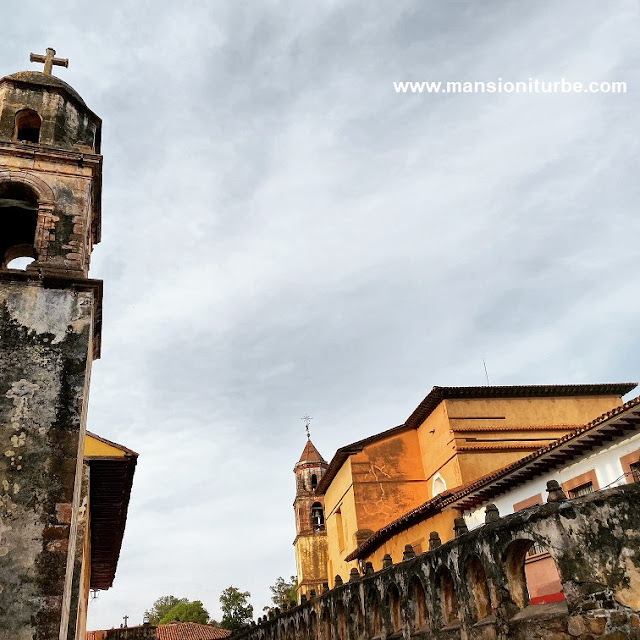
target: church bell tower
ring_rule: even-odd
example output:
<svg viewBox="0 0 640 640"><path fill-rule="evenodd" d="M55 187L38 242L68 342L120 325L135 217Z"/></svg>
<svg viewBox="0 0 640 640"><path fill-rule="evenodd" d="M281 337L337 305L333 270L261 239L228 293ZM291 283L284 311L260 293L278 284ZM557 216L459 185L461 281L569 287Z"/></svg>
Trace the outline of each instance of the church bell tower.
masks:
<svg viewBox="0 0 640 640"><path fill-rule="evenodd" d="M72 87L52 74L53 67L68 65L49 48L46 55L32 55L32 61L44 63L44 71L24 71L0 78L0 444L0 637L24 640L65 640L75 637L77 610L74 582L78 580L78 511L86 507L82 468L84 439L91 365L100 353L102 282L88 278L92 247L100 241L102 158L100 154L101 121Z"/></svg>
<svg viewBox="0 0 640 640"><path fill-rule="evenodd" d="M323 584L327 582L327 543L324 514L324 496L316 494L315 489L329 466L308 437L307 442L299 461L294 468L296 479L296 497L294 503L296 526L296 537L294 543L296 559L298 602L304 594L309 597L312 589L318 594L322 593Z"/></svg>

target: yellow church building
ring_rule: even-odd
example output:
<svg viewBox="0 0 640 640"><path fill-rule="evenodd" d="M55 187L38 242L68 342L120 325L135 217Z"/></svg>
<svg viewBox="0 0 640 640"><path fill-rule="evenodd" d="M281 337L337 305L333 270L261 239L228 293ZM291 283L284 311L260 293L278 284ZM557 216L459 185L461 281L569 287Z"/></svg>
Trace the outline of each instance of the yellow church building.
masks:
<svg viewBox="0 0 640 640"><path fill-rule="evenodd" d="M442 543L454 538L454 520L462 514L454 508L441 508L440 503L455 490L505 466L554 441L602 414L622 405L622 397L635 387L635 383L603 384L456 387L434 387L403 424L338 449L328 466L310 440L295 470L297 478L296 509L297 536L295 543L299 598L328 585L332 589L338 575L346 582L352 567L362 568L370 561L376 570L381 568L384 556L389 554L394 562L400 562L405 545L410 544L416 553L427 551L431 532L437 532ZM321 511L321 527L301 526L302 522L318 522Z"/></svg>

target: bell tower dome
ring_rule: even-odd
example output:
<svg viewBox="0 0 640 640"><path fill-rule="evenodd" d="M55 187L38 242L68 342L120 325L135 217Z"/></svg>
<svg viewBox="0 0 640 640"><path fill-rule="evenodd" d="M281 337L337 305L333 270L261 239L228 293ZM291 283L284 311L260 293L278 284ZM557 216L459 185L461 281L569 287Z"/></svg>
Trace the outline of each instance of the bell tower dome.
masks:
<svg viewBox="0 0 640 640"><path fill-rule="evenodd" d="M0 78L0 445L5 453L0 461L0 636L10 638L73 638L79 614L77 591L80 578L83 540L78 539L78 514L87 497L87 478L83 469L84 442L91 366L100 351L102 282L88 278L91 250L100 239L102 160L100 153L101 121L71 86L50 74L53 67L68 65L49 48L45 56L32 55L32 61L45 62L44 72L24 71Z"/></svg>
<svg viewBox="0 0 640 640"><path fill-rule="evenodd" d="M294 542L298 584L297 588L298 600L304 595L309 596L312 589L318 594L322 592L322 586L327 580L327 544L324 511L324 495L316 495L316 488L327 469L328 465L309 438L300 458L294 469L296 480L296 496L294 503L296 526L296 538Z"/></svg>
<svg viewBox="0 0 640 640"><path fill-rule="evenodd" d="M100 155L101 121L87 106L78 93L67 83L51 75L35 71L24 71L0 78L0 267L5 268L17 258L34 259L29 269L45 274L87 278L93 245L100 241L100 218L102 159Z"/></svg>

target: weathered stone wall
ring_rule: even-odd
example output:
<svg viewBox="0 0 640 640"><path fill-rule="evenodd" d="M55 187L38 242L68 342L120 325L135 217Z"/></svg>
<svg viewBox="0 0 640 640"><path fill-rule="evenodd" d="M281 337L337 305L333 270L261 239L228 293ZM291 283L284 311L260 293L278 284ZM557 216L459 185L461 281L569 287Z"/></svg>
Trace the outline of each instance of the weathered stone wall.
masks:
<svg viewBox="0 0 640 640"><path fill-rule="evenodd" d="M415 558L408 551L406 560L375 572L370 565L362 576L355 571L349 582L285 612L273 612L258 624L235 634L236 640L360 640L376 638L488 640L564 640L605 638L609 640L640 639L640 483L596 493L570 501L552 502L501 518L491 511L490 522L470 532L458 531L459 537ZM526 554L533 542L545 545L557 565L566 600L560 603L529 605L523 568Z"/></svg>
<svg viewBox="0 0 640 640"><path fill-rule="evenodd" d="M96 185L93 173L101 168L101 158L95 155L84 160L84 166L78 168L78 158L70 154L63 156L51 151L34 151L22 157L10 145L3 147L0 142L0 199L16 197L16 187L37 201L37 224L34 244L38 268L45 273L57 272L64 274L69 272L76 277L87 277L89 269L91 252L98 233L95 228L99 223L99 218L95 211ZM39 156L40 169L37 174L30 169L34 161L34 154ZM0 224L0 234L5 228Z"/></svg>
<svg viewBox="0 0 640 640"><path fill-rule="evenodd" d="M91 150L99 151L101 120L86 107L82 99L73 88L55 76L48 76L40 72L28 71L3 78L0 88L0 140L10 141L14 139L16 114L27 108L36 111L42 119L40 143L62 149L74 149L75 145L80 144Z"/></svg>
<svg viewBox="0 0 640 640"><path fill-rule="evenodd" d="M81 492L81 479L77 473L82 457L97 294L89 287L63 286L48 288L38 281L2 279L0 283L0 489L0 640L58 640L62 628L65 639L72 597L72 584L76 545L77 514Z"/></svg>

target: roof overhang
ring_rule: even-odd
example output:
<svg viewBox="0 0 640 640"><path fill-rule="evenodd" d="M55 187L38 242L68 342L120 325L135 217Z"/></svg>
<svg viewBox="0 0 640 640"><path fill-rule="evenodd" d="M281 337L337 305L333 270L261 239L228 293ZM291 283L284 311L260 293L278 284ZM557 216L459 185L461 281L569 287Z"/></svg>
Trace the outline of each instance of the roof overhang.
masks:
<svg viewBox="0 0 640 640"><path fill-rule="evenodd" d="M112 587L120 553L126 522L132 485L138 454L134 451L89 434L94 437L120 449L125 455L109 457L105 456L85 457L85 463L89 466L90 498L91 565L90 584L91 589L102 590Z"/></svg>

